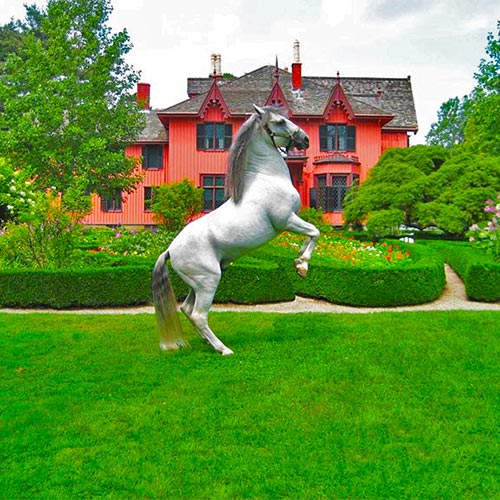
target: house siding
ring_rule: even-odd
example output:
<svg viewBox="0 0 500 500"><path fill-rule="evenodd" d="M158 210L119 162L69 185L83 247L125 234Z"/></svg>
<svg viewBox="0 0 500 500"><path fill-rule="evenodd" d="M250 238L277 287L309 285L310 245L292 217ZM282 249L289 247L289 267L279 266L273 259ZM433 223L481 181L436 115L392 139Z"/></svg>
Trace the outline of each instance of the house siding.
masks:
<svg viewBox="0 0 500 500"><path fill-rule="evenodd" d="M310 147L304 152L300 152L288 161L293 182L299 192L303 207L310 206L310 192L315 186L316 175L347 175L349 187L354 176L363 183L384 151L393 147L408 147L408 134L417 130L410 79L347 79L345 87L354 97L345 94L340 79L303 77L304 92L298 96L289 92L289 73L279 70L278 81L276 68L264 67L228 83L202 80L204 93L190 93L193 97L166 110L149 113L147 131L142 134L138 143L127 147L126 155L140 159L142 152L142 146L149 143L164 144L163 168L154 170L144 169L139 163L138 172L144 177L135 190L123 195L122 210L117 212L102 212L100 197L94 196L92 213L83 221L88 224L123 225L137 226L154 224L152 213L144 210L144 188L177 182L187 178L197 187L202 187L202 175L225 175L229 150L197 150L197 124L207 122L222 122L232 125L233 140L244 122L253 110L252 103L265 104L276 91L284 98L292 120L309 135ZM320 126L329 123L356 126L355 151L320 151ZM326 218L333 225L342 225L342 211L324 213ZM406 100L408 110L401 114L401 95ZM397 92L393 109L390 100L391 92ZM379 92L383 88L383 100L372 92Z"/></svg>

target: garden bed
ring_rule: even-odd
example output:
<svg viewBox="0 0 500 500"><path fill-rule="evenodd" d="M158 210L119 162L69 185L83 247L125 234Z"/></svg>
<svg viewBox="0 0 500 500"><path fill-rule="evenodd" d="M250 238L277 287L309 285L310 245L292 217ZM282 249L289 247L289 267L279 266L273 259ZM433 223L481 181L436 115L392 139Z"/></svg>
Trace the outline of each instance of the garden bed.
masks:
<svg viewBox="0 0 500 500"><path fill-rule="evenodd" d="M445 280L442 258L434 250L417 245L402 245L374 250L368 246L360 251L350 249L349 260L335 259L325 253L329 248L320 247L311 262L308 278L302 279L296 275L293 263L297 250L295 240L279 240L230 266L225 272L215 297L215 302L251 304L294 300L295 295L322 299L335 303L363 307L379 307L420 304L437 299L443 292ZM137 258L138 266L129 265L134 260L129 257L124 261L127 265L85 268L72 270L0 270L0 306L21 308L42 307L61 309L83 307L119 307L151 304L151 273L154 261L149 259ZM188 289L172 271L172 282L179 301L186 296ZM377 260L370 261L378 250L387 252ZM122 257L116 255L116 263L122 262Z"/></svg>

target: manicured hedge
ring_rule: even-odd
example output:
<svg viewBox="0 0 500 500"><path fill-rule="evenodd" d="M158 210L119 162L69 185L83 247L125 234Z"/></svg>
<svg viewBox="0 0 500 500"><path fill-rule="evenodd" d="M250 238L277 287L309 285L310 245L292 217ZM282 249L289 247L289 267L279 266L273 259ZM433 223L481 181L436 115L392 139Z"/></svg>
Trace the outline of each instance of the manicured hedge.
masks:
<svg viewBox="0 0 500 500"><path fill-rule="evenodd" d="M466 294L470 299L485 302L495 302L500 300L500 263L494 261L492 257L482 250L472 246L467 242L434 242L427 244L440 252L446 262L451 266L464 282Z"/></svg>
<svg viewBox="0 0 500 500"><path fill-rule="evenodd" d="M438 298L443 291L445 282L443 264L439 254L430 249L416 245L407 247L412 252L413 265L401 267L396 264L386 267L374 268L359 266L342 266L320 258L312 258L308 278L304 279L297 276L293 264L295 253L288 248L281 251L263 249L255 253L255 257L247 257L230 266L224 274L215 297L215 302L258 303L293 300L296 295L320 298L335 303L366 307L393 306L425 303ZM49 271L19 270L0 272L0 307L49 307L58 309L76 307L105 307L138 305L151 303L151 273L153 262L143 263L139 266L120 266L112 268L95 267L78 270L53 270ZM188 289L175 273L171 272L172 283L179 300L186 296Z"/></svg>
<svg viewBox="0 0 500 500"><path fill-rule="evenodd" d="M362 307L384 307L419 304L435 300L442 294L445 284L445 277L442 258L436 252L417 245L401 245L402 249L411 251L414 264L403 267L395 263L389 267L344 266L323 260L313 258L310 263L308 276L305 280L297 276L293 267L293 258L283 252L279 257L283 270L288 273L296 294L302 296L320 298L334 303Z"/></svg>
<svg viewBox="0 0 500 500"><path fill-rule="evenodd" d="M132 267L90 268L79 270L17 270L0 272L0 307L16 307L20 308L43 307L59 309L75 307L112 307L151 304L151 275L153 264ZM216 302L254 303L293 300L295 296L287 274L281 273L278 264L246 258L227 268L216 294ZM171 271L172 284L179 298L185 297L188 290L186 285Z"/></svg>
<svg viewBox="0 0 500 500"><path fill-rule="evenodd" d="M280 266L275 262L265 261L250 257L245 257L227 268L223 275L216 293L214 301L220 303L229 303L252 304L294 300L295 294L287 273L281 272ZM183 300L188 292L188 288L169 266L172 285L179 300Z"/></svg>
<svg viewBox="0 0 500 500"><path fill-rule="evenodd" d="M17 270L0 272L0 306L25 308L34 307L46 307L59 309L75 307L91 307L124 306L143 304L149 300L151 283L151 271L149 267L141 266L133 267L99 268L89 268L81 270Z"/></svg>

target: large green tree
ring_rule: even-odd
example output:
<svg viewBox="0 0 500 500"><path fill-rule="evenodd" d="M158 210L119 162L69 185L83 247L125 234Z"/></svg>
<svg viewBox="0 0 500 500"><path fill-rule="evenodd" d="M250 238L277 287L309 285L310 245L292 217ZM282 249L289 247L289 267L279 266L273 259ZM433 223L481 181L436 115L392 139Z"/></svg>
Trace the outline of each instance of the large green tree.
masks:
<svg viewBox="0 0 500 500"><path fill-rule="evenodd" d="M127 32L112 33L107 23L112 9L109 0L49 0L45 10L28 10L28 21L20 26L22 35L12 44L15 49L6 55L0 82L0 101L4 108L0 116L0 156L8 158L15 167L28 171L40 188L51 187L62 194L63 199L78 199L78 195L91 192L108 193L115 189L126 190L132 189L138 179L134 172L135 162L124 154L125 145L133 141L143 126L143 119L132 94L139 76L125 61L124 57L132 47Z"/></svg>
<svg viewBox="0 0 500 500"><path fill-rule="evenodd" d="M346 204L344 215L347 224L356 224L365 223L370 231L376 234L391 234L402 224L422 229L436 227L450 234L463 235L471 224L484 218L484 203L486 199L495 197L500 190L500 163L497 158L490 155L472 153L464 148L457 148L453 151L437 146L416 146L406 149L393 149L386 151L371 171L369 177L358 189L355 196Z"/></svg>

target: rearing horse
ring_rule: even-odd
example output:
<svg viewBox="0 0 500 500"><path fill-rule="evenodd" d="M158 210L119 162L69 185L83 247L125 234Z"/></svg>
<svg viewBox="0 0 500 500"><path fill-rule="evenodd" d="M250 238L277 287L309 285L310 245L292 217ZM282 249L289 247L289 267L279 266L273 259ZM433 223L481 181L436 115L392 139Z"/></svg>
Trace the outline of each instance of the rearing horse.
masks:
<svg viewBox="0 0 500 500"><path fill-rule="evenodd" d="M162 350L176 349L185 344L177 311L177 305L170 281L166 261L170 259L173 269L191 289L181 308L201 336L217 351L225 356L234 353L220 341L208 325L208 314L223 271L235 260L269 241L284 230L308 236L294 263L299 276L305 277L308 269L308 262L315 247L319 232L315 226L301 219L297 214L300 207L300 196L291 181L289 170L278 148L294 146L300 149L307 149L310 140L304 131L280 114L275 108L254 106L256 112L244 124L237 135L229 155L226 185L227 201L217 209L187 225L172 242L166 251L159 256L153 271L153 297L160 336L160 346Z"/></svg>

